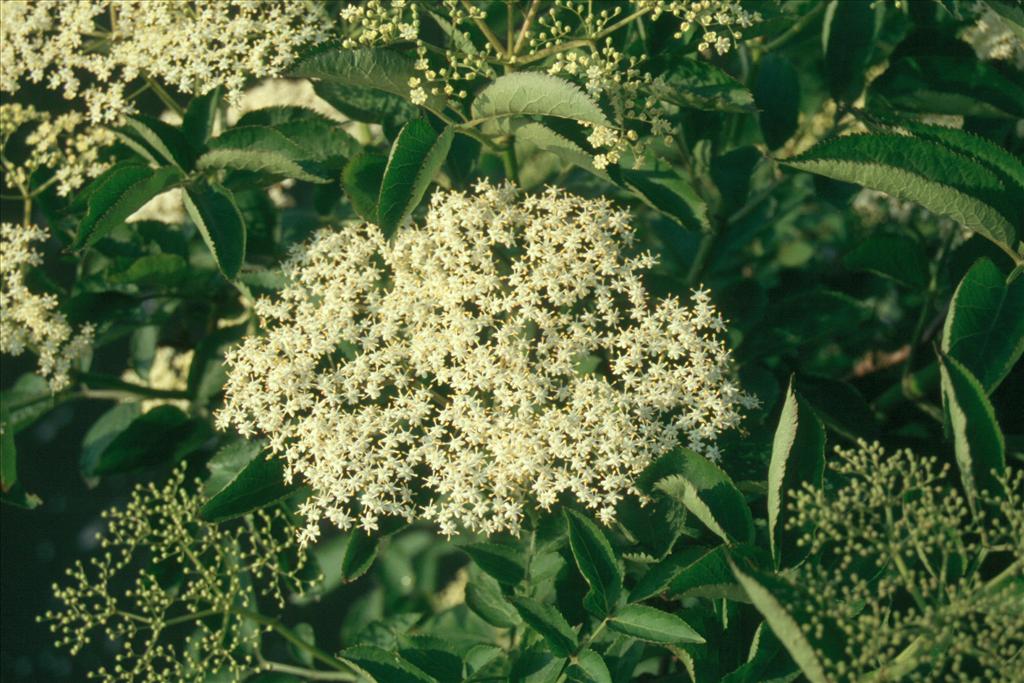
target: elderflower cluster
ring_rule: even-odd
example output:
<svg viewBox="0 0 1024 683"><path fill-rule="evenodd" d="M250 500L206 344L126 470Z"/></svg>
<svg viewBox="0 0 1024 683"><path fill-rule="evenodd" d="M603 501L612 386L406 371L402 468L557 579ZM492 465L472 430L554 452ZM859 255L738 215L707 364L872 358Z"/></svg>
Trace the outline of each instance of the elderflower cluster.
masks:
<svg viewBox="0 0 1024 683"><path fill-rule="evenodd" d="M802 626L812 643L820 642L818 656L833 681L867 680L872 672L888 671L876 680L901 680L894 668L897 661L909 680L930 681L977 680L1021 680L1020 652L1024 644L1024 601L1018 589L1024 577L1024 473L1008 474L1001 479L1002 498L985 497L983 513L972 513L951 480L948 466L903 449L888 455L880 445L860 442L856 449L838 449L829 466L841 484L833 492L807 486L793 497L793 527L804 530L801 541L812 557L787 577L803 604L789 606L808 615ZM835 637L822 638L830 630Z"/></svg>
<svg viewBox="0 0 1024 683"><path fill-rule="evenodd" d="M52 183L56 183L58 195L66 196L83 185L88 179L97 177L110 166L101 157L102 152L116 140L113 132L104 128L89 125L81 113L72 111L55 116L27 105L11 102L0 103L0 149L6 183L9 188L30 191L30 178L38 169L47 168L54 172ZM8 142L24 126L28 131L24 138L27 154L21 159L8 158Z"/></svg>
<svg viewBox="0 0 1024 683"><path fill-rule="evenodd" d="M26 281L26 269L42 264L42 255L31 243L45 241L49 235L45 229L37 226L2 223L0 227L0 325L0 352L16 356L29 349L38 355L37 372L48 381L53 392L60 391L70 384L69 374L72 363L91 349L95 330L91 325L85 325L76 333L58 308L58 298L51 293L38 294L30 290Z"/></svg>
<svg viewBox="0 0 1024 683"><path fill-rule="evenodd" d="M290 476L300 475L314 491L302 510L309 521L300 541L314 541L324 518L345 530L357 522L372 531L382 515L433 520L444 533L518 531L528 506L550 509L562 493L570 493L608 524L621 498L637 492L633 481L649 462L681 443L713 457L716 435L739 423L739 409L757 404L732 380L730 355L718 335L726 328L705 290L697 290L689 307L672 297L652 303L642 281L643 271L655 262L650 254L626 255L636 241L629 215L604 198L586 199L552 188L539 195L523 195L513 185L480 182L473 193L435 193L424 225L404 228L389 243L374 224L322 231L290 257L282 268L291 285L255 306L264 330L227 354L226 406L216 415L219 428L235 427L243 436L265 435Z"/></svg>
<svg viewBox="0 0 1024 683"><path fill-rule="evenodd" d="M49 623L60 647L67 647L74 656L95 640L114 642L119 647L112 666L101 666L88 677L108 682L175 683L204 680L212 671L226 674L238 681L260 670L252 652L258 648L264 629L255 625L246 614L258 611L257 597L266 597L283 609L286 595L308 589L311 581L303 577L307 561L305 553L297 552L288 516L280 509L258 511L239 525L219 525L203 521L198 514L203 500L186 486L184 468L178 468L162 489L151 483L137 486L127 505L104 512L108 530L99 536L102 552L85 563L77 562L66 571L67 581L52 588L61 608L46 612L38 621Z"/></svg>
<svg viewBox="0 0 1024 683"><path fill-rule="evenodd" d="M320 3L303 0L229 0L214 2L199 0L9 0L2 3L0 91L14 93L26 82L41 83L62 93L66 99L82 99L91 123L115 123L132 111L131 92L151 78L190 94L202 94L223 85L229 101L236 99L248 79L278 76L295 60L301 47L320 42L328 36L328 21Z"/></svg>
<svg viewBox="0 0 1024 683"><path fill-rule="evenodd" d="M418 12L418 3L405 0L368 0L362 4L350 3L340 9L340 16L350 30L350 34L342 38L342 47L349 49L364 46L373 46L387 44L400 40L413 41L417 39L420 27Z"/></svg>
<svg viewBox="0 0 1024 683"><path fill-rule="evenodd" d="M159 390L182 391L187 389L188 376L194 354L193 350L180 352L172 347L162 346L156 349L146 378L141 376L133 369L127 369L122 374L121 379L126 382ZM163 405L172 405L186 412L190 406L189 399L146 399L141 402L140 409L143 414Z"/></svg>
<svg viewBox="0 0 1024 683"><path fill-rule="evenodd" d="M674 37L679 40L692 30L699 30L701 34L701 41L698 46L699 51L706 54L713 50L721 56L730 51L742 37L741 29L748 28L763 20L759 12L750 12L744 8L739 0L639 0L638 7L642 9L650 9L654 19L665 13L671 14L680 20L679 30Z"/></svg>

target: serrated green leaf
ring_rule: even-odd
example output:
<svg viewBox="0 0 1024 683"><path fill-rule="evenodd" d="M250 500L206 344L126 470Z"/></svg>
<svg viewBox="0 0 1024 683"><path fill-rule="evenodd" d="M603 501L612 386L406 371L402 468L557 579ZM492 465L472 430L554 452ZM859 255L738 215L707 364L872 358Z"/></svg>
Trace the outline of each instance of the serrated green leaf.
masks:
<svg viewBox="0 0 1024 683"><path fill-rule="evenodd" d="M119 225L151 199L182 180L181 172L172 167L164 167L154 170L145 165L137 163L120 163L101 176L82 192L88 195L86 213L79 224L73 248L78 249L91 246Z"/></svg>
<svg viewBox="0 0 1024 683"><path fill-rule="evenodd" d="M294 142L281 132L268 126L240 126L228 130L209 142L208 150L197 159L197 167L202 170L215 169L241 170L265 174L274 177L291 178L313 183L325 183L331 181L328 173L313 160L314 154Z"/></svg>
<svg viewBox="0 0 1024 683"><path fill-rule="evenodd" d="M639 545L639 549L655 558L662 558L670 551L680 536L687 532L687 510L681 503L669 497L657 496L643 504L635 497L630 496L623 499L616 508L616 518L622 529L629 537Z"/></svg>
<svg viewBox="0 0 1024 683"><path fill-rule="evenodd" d="M992 495L999 495L1002 490L996 475L1003 473L1006 466L1004 438L997 421L994 410L981 384L968 369L955 359L939 353L943 402L952 427L955 455L969 503L973 509L977 509L977 497L983 490Z"/></svg>
<svg viewBox="0 0 1024 683"><path fill-rule="evenodd" d="M789 612L784 604L773 593L773 589L785 588L780 580L770 575L748 570L741 570L734 562L731 569L751 601L764 618L775 634L811 683L828 683L829 680L815 648L803 632L799 621Z"/></svg>
<svg viewBox="0 0 1024 683"><path fill-rule="evenodd" d="M610 122L597 104L584 91L574 84L558 77L538 72L515 72L500 77L481 91L474 99L471 106L471 118L476 121L494 120L514 116L550 116L585 122L601 126L611 126Z"/></svg>
<svg viewBox="0 0 1024 683"><path fill-rule="evenodd" d="M672 172L622 169L621 173L623 181L645 203L673 220L683 227L692 230L710 230L710 224L707 214L707 206L687 181Z"/></svg>
<svg viewBox="0 0 1024 683"><path fill-rule="evenodd" d="M736 582L729 563L731 557L742 557L747 559L760 561L768 559L767 554L761 549L751 545L739 545L731 548L720 546L707 552L692 562L679 569L668 586L668 591L675 598L684 598L725 599L742 602L748 602L746 594Z"/></svg>
<svg viewBox="0 0 1024 683"><path fill-rule="evenodd" d="M759 117L760 125L765 141L770 149L777 149L796 132L799 112L800 96L799 82L796 70L787 58L775 54L768 54L761 61L754 85L754 100L760 111Z"/></svg>
<svg viewBox="0 0 1024 683"><path fill-rule="evenodd" d="M796 491L805 483L815 486L821 486L824 472L824 456L825 434L822 424L804 400L796 394L791 379L773 441L771 459L769 464L767 500L769 541L775 566L786 566L794 564L806 554L806 550L799 549L795 543L800 530L787 528L787 521L792 514L786 507L791 493Z"/></svg>
<svg viewBox="0 0 1024 683"><path fill-rule="evenodd" d="M1018 118L1024 115L1024 88L1020 81L1008 77L993 65L976 59L966 59L950 54L907 55L894 61L882 75L870 85L870 93L885 100L892 107L910 112L1005 118Z"/></svg>
<svg viewBox="0 0 1024 683"><path fill-rule="evenodd" d="M1001 177L984 165L974 162L942 145L926 140L894 135L852 135L821 142L800 156L781 162L791 167L882 191L904 200L916 202L933 213L950 217L985 236L1010 253L1014 254L1018 238L1015 223L1020 221L1021 205L1013 207L1013 196Z"/></svg>
<svg viewBox="0 0 1024 683"><path fill-rule="evenodd" d="M209 428L205 423L192 420L179 409L169 405L162 405L138 417L122 432L115 437L98 457L94 473L100 475L126 472L180 459L200 446L209 437Z"/></svg>
<svg viewBox="0 0 1024 683"><path fill-rule="evenodd" d="M243 469L264 450L265 444L259 441L253 441L242 439L238 439L220 448L206 464L209 474L204 482L203 489L204 497L208 499L212 497L229 485L237 476L239 472Z"/></svg>
<svg viewBox="0 0 1024 683"><path fill-rule="evenodd" d="M377 204L378 224L385 236L390 237L402 222L420 202L427 189L446 159L454 134L452 127L446 127L439 135L424 119L416 119L405 125L392 146L380 185L380 192Z"/></svg>
<svg viewBox="0 0 1024 683"><path fill-rule="evenodd" d="M589 648L581 651L575 658L575 663L570 666L566 672L568 681L575 683L612 683L613 679L607 665L601 655Z"/></svg>
<svg viewBox="0 0 1024 683"><path fill-rule="evenodd" d="M338 656L344 661L351 663L370 676L372 680L382 683L431 683L435 680L430 676L396 654L372 645L360 645L342 650Z"/></svg>
<svg viewBox="0 0 1024 683"><path fill-rule="evenodd" d="M482 570L496 579L501 583L510 586L518 583L525 577L525 569L522 552L518 549L493 543L480 542L460 546Z"/></svg>
<svg viewBox="0 0 1024 683"><path fill-rule="evenodd" d="M614 631L649 642L669 644L690 643L702 644L706 640L679 616L648 606L633 604L620 609L609 619L608 626Z"/></svg>
<svg viewBox="0 0 1024 683"><path fill-rule="evenodd" d="M530 598L522 597L511 597L510 601L516 609L524 622L540 634L556 657L568 657L576 650L578 642L576 634L562 615L553 607Z"/></svg>
<svg viewBox="0 0 1024 683"><path fill-rule="evenodd" d="M704 555L709 550L702 546L687 546L678 550L667 557L650 566L647 570L635 583L628 596L628 601L632 603L640 602L665 591L678 572L683 568L690 565Z"/></svg>
<svg viewBox="0 0 1024 683"><path fill-rule="evenodd" d="M675 473L658 481L655 488L680 502L709 529L728 543L749 542L753 539L753 522L749 508L744 498L724 471L706 458L689 449L681 448L669 455L675 460Z"/></svg>
<svg viewBox="0 0 1024 683"><path fill-rule="evenodd" d="M298 487L293 484L286 484L284 478L284 467L282 459L269 455L259 443L243 442L223 447L210 461L211 476L207 483L205 495L207 500L200 510L200 516L208 521L218 522L234 518L264 507L294 492ZM219 485L226 478L226 483Z"/></svg>
<svg viewBox="0 0 1024 683"><path fill-rule="evenodd" d="M171 165L183 172L191 171L194 163L193 151L185 137L179 129L164 122L147 116L137 115L126 120L124 130L129 131L151 149L155 154L155 161L161 165Z"/></svg>
<svg viewBox="0 0 1024 683"><path fill-rule="evenodd" d="M191 219L199 231L223 274L230 279L235 277L240 269L245 257L246 243L246 226L230 191L220 186L206 185L187 188L183 198L185 207Z"/></svg>
<svg viewBox="0 0 1024 683"><path fill-rule="evenodd" d="M344 168L341 180L342 186L351 203L354 210L368 222L376 223L378 219L378 200L385 169L387 165L387 158L378 154L364 152L353 157Z"/></svg>
<svg viewBox="0 0 1024 683"><path fill-rule="evenodd" d="M566 663L564 658L554 656L539 645L537 645L517 654L508 673L507 680L517 683L558 683Z"/></svg>
<svg viewBox="0 0 1024 683"><path fill-rule="evenodd" d="M361 145L338 122L306 107L294 106L273 106L249 112L239 119L237 126L261 126L271 128L285 136L302 150L304 158L322 164L325 169L333 172L341 169L344 162L362 151Z"/></svg>
<svg viewBox="0 0 1024 683"><path fill-rule="evenodd" d="M491 625L500 628L513 628L521 622L518 612L503 596L498 581L486 573L472 573L466 586L465 598L467 607Z"/></svg>
<svg viewBox="0 0 1024 683"><path fill-rule="evenodd" d="M593 156L573 141L539 122L529 122L515 128L515 139L517 144L524 143L555 155L562 163L568 166L577 166L606 181L610 178L605 171L596 168L593 164Z"/></svg>
<svg viewBox="0 0 1024 683"><path fill-rule="evenodd" d="M915 137L936 142L986 165L992 170L1003 175L1009 181L1008 185L1012 189L1015 185L1017 191L1024 193L1024 163L1016 156L989 140L960 129L922 124L915 121L900 121L895 127L905 129Z"/></svg>
<svg viewBox="0 0 1024 683"><path fill-rule="evenodd" d="M998 268L989 259L980 259L972 266L954 292L944 326L941 345L942 351L964 365L980 382L990 395L1024 354L1024 277L1017 277L1008 283Z"/></svg>
<svg viewBox="0 0 1024 683"><path fill-rule="evenodd" d="M436 638L421 636L419 637L402 637L401 640L415 643L415 647L403 645L399 651L400 656L427 674L434 677L441 683L460 683L463 679L463 662L462 655L466 651L454 643L449 643Z"/></svg>
<svg viewBox="0 0 1024 683"><path fill-rule="evenodd" d="M871 272L891 279L915 290L921 290L927 287L930 278L929 267L929 260L920 242L906 235L875 234L863 241L843 257L843 265L850 270Z"/></svg>
<svg viewBox="0 0 1024 683"><path fill-rule="evenodd" d="M418 116L419 110L404 98L394 94L370 88L329 81L315 81L314 86L315 93L352 120L369 123L380 123L386 131L396 130Z"/></svg>
<svg viewBox="0 0 1024 683"><path fill-rule="evenodd" d="M566 509L565 516L568 527L570 547L579 570L590 586L590 591L584 600L584 606L590 611L600 618L607 616L615 607L621 594L623 575L619 561L603 531L593 522L574 510Z"/></svg>
<svg viewBox="0 0 1024 683"><path fill-rule="evenodd" d="M384 48L331 48L318 51L301 60L291 68L289 75L294 78L310 78L328 82L375 89L394 94L408 100L410 93L409 78L420 77L412 60L401 53ZM440 112L447 105L444 96L431 94L428 90L426 106Z"/></svg>
<svg viewBox="0 0 1024 683"><path fill-rule="evenodd" d="M360 528L355 528L349 533L342 560L342 580L346 582L354 581L363 575L369 570L376 558L379 546L379 537L375 535L372 536Z"/></svg>

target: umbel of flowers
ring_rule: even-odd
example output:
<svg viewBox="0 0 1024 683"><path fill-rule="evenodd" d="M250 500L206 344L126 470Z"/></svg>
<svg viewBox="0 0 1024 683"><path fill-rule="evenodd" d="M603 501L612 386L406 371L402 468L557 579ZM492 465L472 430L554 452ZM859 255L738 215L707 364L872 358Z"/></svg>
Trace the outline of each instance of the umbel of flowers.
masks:
<svg viewBox="0 0 1024 683"><path fill-rule="evenodd" d="M681 443L716 458L715 436L739 422L739 410L754 403L730 377L730 355L718 335L726 327L704 291L695 291L689 307L673 298L652 302L641 276L655 261L649 253L628 254L636 241L629 214L604 199L586 199L552 188L539 195L522 195L514 185L480 182L472 193L435 193L424 226L408 226L388 242L372 223L320 232L292 254L283 268L290 284L275 297L256 303L264 333L249 337L227 357L230 370L219 425L249 436L264 435L290 475L300 475L314 490L302 509L308 521L300 540L314 541L323 517L345 530L356 522L373 531L382 515L433 520L444 533L518 531L528 505L548 508L566 491L609 524L622 497L637 493L633 479L655 458Z"/></svg>
<svg viewBox="0 0 1024 683"><path fill-rule="evenodd" d="M69 374L73 363L91 349L95 329L90 325L84 325L76 332L58 309L59 303L57 296L51 293L40 294L30 290L26 278L26 269L42 264L42 255L32 244L45 241L49 236L48 230L37 226L3 223L0 227L0 342L0 352L17 357L28 349L38 354L38 374L47 379L53 392L65 389L71 382Z"/></svg>

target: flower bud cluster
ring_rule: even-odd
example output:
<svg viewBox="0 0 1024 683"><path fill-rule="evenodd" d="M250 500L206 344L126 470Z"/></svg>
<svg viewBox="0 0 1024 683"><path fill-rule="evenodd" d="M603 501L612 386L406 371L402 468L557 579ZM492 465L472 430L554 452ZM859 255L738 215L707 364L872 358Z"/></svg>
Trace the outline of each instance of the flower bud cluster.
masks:
<svg viewBox="0 0 1024 683"><path fill-rule="evenodd" d="M1020 673L1019 653L1024 645L1023 605L1018 587L1024 578L1024 472L1002 477L1000 497L985 495L974 513L952 483L949 466L902 449L888 455L880 445L861 442L856 449L836 449L837 458L828 465L839 485L835 490L806 487L794 495L792 527L802 530L801 543L811 555L788 579L803 599L804 629L813 642L831 631L832 642L841 644L841 654L822 646L817 654L835 681L857 681L901 658L915 671L909 680L935 681L972 680L1018 680Z"/></svg>
<svg viewBox="0 0 1024 683"><path fill-rule="evenodd" d="M761 21L760 12L751 12L744 8L739 0L639 0L638 7L652 9L654 18L666 13L671 14L680 20L679 30L674 37L679 40L692 30L701 31L701 41L697 47L701 53L708 54L713 51L721 55L730 51L742 37L741 29L748 28Z"/></svg>
<svg viewBox="0 0 1024 683"><path fill-rule="evenodd" d="M47 112L14 102L4 102L0 107L0 158L3 164L5 184L9 187L24 192L30 189L30 178L35 171L42 168L53 169L58 195L66 196L83 185L87 180L98 176L110 166L101 157L101 153L114 142L115 136L110 130L88 124L84 115L74 110L54 116ZM9 140L20 131L24 132L24 144L28 151L22 158L11 158L7 149Z"/></svg>
<svg viewBox="0 0 1024 683"><path fill-rule="evenodd" d="M527 507L550 508L562 493L569 493L609 524L622 497L637 493L633 480L653 459L681 444L713 456L716 435L739 424L739 409L757 404L731 378L731 359L719 336L726 326L704 290L695 291L688 307L673 297L652 303L643 283L643 272L655 262L649 254L626 254L636 240L629 215L604 198L586 199L552 188L539 195L522 195L515 186L480 182L472 193L435 193L424 225L402 229L389 243L374 224L322 231L293 254L283 268L290 283L278 296L256 303L264 334L248 338L227 356L226 404L216 417L221 428L235 427L244 436L265 435L290 474L302 477L315 491L303 508L309 522L301 540L315 540L322 518L345 530L357 522L372 531L382 516L431 519L448 535L464 530L517 533Z"/></svg>
<svg viewBox="0 0 1024 683"><path fill-rule="evenodd" d="M245 615L259 610L258 600L261 596L283 609L287 593L307 590L311 582L305 576L306 555L295 550L294 536L287 515L280 509L258 511L237 526L211 524L199 519L200 498L186 486L184 469L178 468L164 487L139 484L127 505L104 512L108 531L99 535L101 554L67 569L65 583L54 585L54 595L62 606L39 617L57 636L57 644L76 655L94 640L109 640L120 648L111 666L101 666L89 676L107 682L175 682L201 680L212 671L229 675L230 680L240 680L260 669L253 653L258 650L263 630Z"/></svg>

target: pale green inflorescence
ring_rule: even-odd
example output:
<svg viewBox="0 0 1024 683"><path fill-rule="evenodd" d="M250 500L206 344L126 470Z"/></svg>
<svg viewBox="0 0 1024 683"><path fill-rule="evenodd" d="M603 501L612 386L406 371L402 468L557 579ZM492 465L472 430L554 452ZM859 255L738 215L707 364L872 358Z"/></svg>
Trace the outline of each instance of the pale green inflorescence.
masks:
<svg viewBox="0 0 1024 683"><path fill-rule="evenodd" d="M108 530L101 537L101 554L68 569L66 583L53 585L56 599L63 605L40 618L57 636L57 646L67 647L74 656L91 642L113 641L119 648L112 664L90 673L90 677L108 682L133 681L176 683L203 679L212 672L222 672L235 681L260 670L259 651L267 620L260 617L258 603L261 599L283 609L287 596L300 593L311 585L305 554L295 550L294 532L283 509L271 508L256 512L239 525L208 523L199 518L200 497L187 486L183 468L176 469L165 486L139 485L127 505L104 512Z"/></svg>
<svg viewBox="0 0 1024 683"><path fill-rule="evenodd" d="M786 577L805 602L800 608L808 613L801 626L813 642L833 640L832 648L821 644L819 655L832 680L857 682L874 673L874 680L961 681L1020 681L1024 668L1020 657L1024 642L1024 596L1019 589L1024 581L1024 473L1007 474L1002 481L1002 497L989 499L982 514L974 516L955 487L949 467L904 449L889 454L879 445L862 442L854 449L838 448L829 468L842 483L833 491L809 487L795 494L793 526L805 530L801 543L810 550L811 558Z"/></svg>
<svg viewBox="0 0 1024 683"><path fill-rule="evenodd" d="M586 199L552 188L539 195L524 195L511 184L493 185L481 180L473 193L439 192L432 199L424 226L408 226L388 242L374 224L322 231L295 251L283 268L290 283L278 296L256 303L264 333L248 338L227 356L226 404L216 417L221 428L235 427L243 436L265 436L291 476L300 475L315 491L304 507L308 522L301 541L315 540L322 518L345 530L356 522L373 531L382 515L432 520L448 535L466 529L485 533L518 532L528 507L550 508L562 492L570 493L606 523L613 521L617 502L636 493L634 479L652 460L682 443L715 459L715 436L739 424L741 408L757 404L733 381L730 355L719 336L726 326L704 290L695 291L688 307L673 297L652 303L641 276L655 261L648 253L626 255L636 239L629 214L602 198Z"/></svg>

